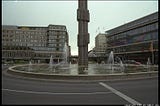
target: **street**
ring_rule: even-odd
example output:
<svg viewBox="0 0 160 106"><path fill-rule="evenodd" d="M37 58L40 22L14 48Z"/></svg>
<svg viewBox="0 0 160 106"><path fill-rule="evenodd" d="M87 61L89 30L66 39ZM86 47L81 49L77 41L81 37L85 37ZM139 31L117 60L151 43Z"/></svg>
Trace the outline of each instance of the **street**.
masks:
<svg viewBox="0 0 160 106"><path fill-rule="evenodd" d="M41 80L25 79L14 76L10 76L4 73L6 71L3 71L2 78L2 104L82 104L107 104L105 105L114 104L137 104L135 103L144 104L158 104L158 78L151 78L131 80L119 81L65 81L57 81Z"/></svg>

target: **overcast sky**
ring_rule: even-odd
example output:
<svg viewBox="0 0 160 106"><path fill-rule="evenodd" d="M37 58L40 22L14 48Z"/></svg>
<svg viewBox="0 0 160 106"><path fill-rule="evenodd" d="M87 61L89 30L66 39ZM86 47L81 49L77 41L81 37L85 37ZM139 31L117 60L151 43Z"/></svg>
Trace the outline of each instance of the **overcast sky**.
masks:
<svg viewBox="0 0 160 106"><path fill-rule="evenodd" d="M77 41L78 28L77 15L78 2L76 1L13 1L2 1L2 24L5 25L14 25L39 26L43 26L47 27L49 24L62 25L66 25L69 35L69 44L71 47L71 53L72 55L76 55L78 54ZM88 3L88 9L90 13L90 21L88 25L89 29L90 37L89 50L91 50L95 45L95 39L96 35L100 32L103 33L108 30L114 28L142 17L158 11L158 0L150 1L149 0L145 1L113 1L101 1L89 0Z"/></svg>

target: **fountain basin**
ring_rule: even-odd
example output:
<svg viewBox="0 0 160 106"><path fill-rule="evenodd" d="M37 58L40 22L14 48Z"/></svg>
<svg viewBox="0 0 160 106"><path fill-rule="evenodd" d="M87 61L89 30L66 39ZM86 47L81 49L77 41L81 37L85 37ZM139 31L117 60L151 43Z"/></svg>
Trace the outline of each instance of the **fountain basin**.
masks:
<svg viewBox="0 0 160 106"><path fill-rule="evenodd" d="M63 74L64 69L62 72L62 73L51 73L35 72L18 70L15 68L20 67L25 67L25 66L27 67L28 65L17 65L15 66L9 67L9 70L7 72L11 74L17 75L25 77L36 78L44 79L63 80L123 80L139 78L154 77L158 77L158 71L141 72L121 73L116 73L100 74L96 73L92 74L72 74L66 73L64 72ZM38 66L44 66L47 64L41 64ZM31 65L34 67L38 65L36 64ZM93 67L91 68L95 70ZM156 69L158 68L157 66ZM71 70L70 68L69 70Z"/></svg>

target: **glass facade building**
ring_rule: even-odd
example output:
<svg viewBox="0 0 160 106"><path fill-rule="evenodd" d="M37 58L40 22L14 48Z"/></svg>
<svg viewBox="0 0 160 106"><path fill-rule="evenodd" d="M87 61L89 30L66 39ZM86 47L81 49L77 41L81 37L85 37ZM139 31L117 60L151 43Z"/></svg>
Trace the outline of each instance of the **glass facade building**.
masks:
<svg viewBox="0 0 160 106"><path fill-rule="evenodd" d="M115 55L119 56L123 60L135 60L144 63L146 63L148 58L150 58L151 59L153 64L158 64L158 12L156 12L149 15L136 20L123 25L113 29L109 30L105 32L108 40L107 43L108 47L106 52L108 53L111 51L113 51Z"/></svg>

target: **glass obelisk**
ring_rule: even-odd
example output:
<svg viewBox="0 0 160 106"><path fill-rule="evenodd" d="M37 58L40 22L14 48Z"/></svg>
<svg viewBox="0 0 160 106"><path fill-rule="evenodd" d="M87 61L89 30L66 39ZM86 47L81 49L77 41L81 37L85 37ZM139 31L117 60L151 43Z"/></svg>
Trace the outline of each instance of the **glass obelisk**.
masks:
<svg viewBox="0 0 160 106"><path fill-rule="evenodd" d="M77 37L78 41L77 39L78 43L77 42L78 46L78 61L79 73L83 73L87 68L88 70L88 52L89 36L88 30L89 14L89 10L87 8L87 0L78 0L77 18L78 24L78 39Z"/></svg>

